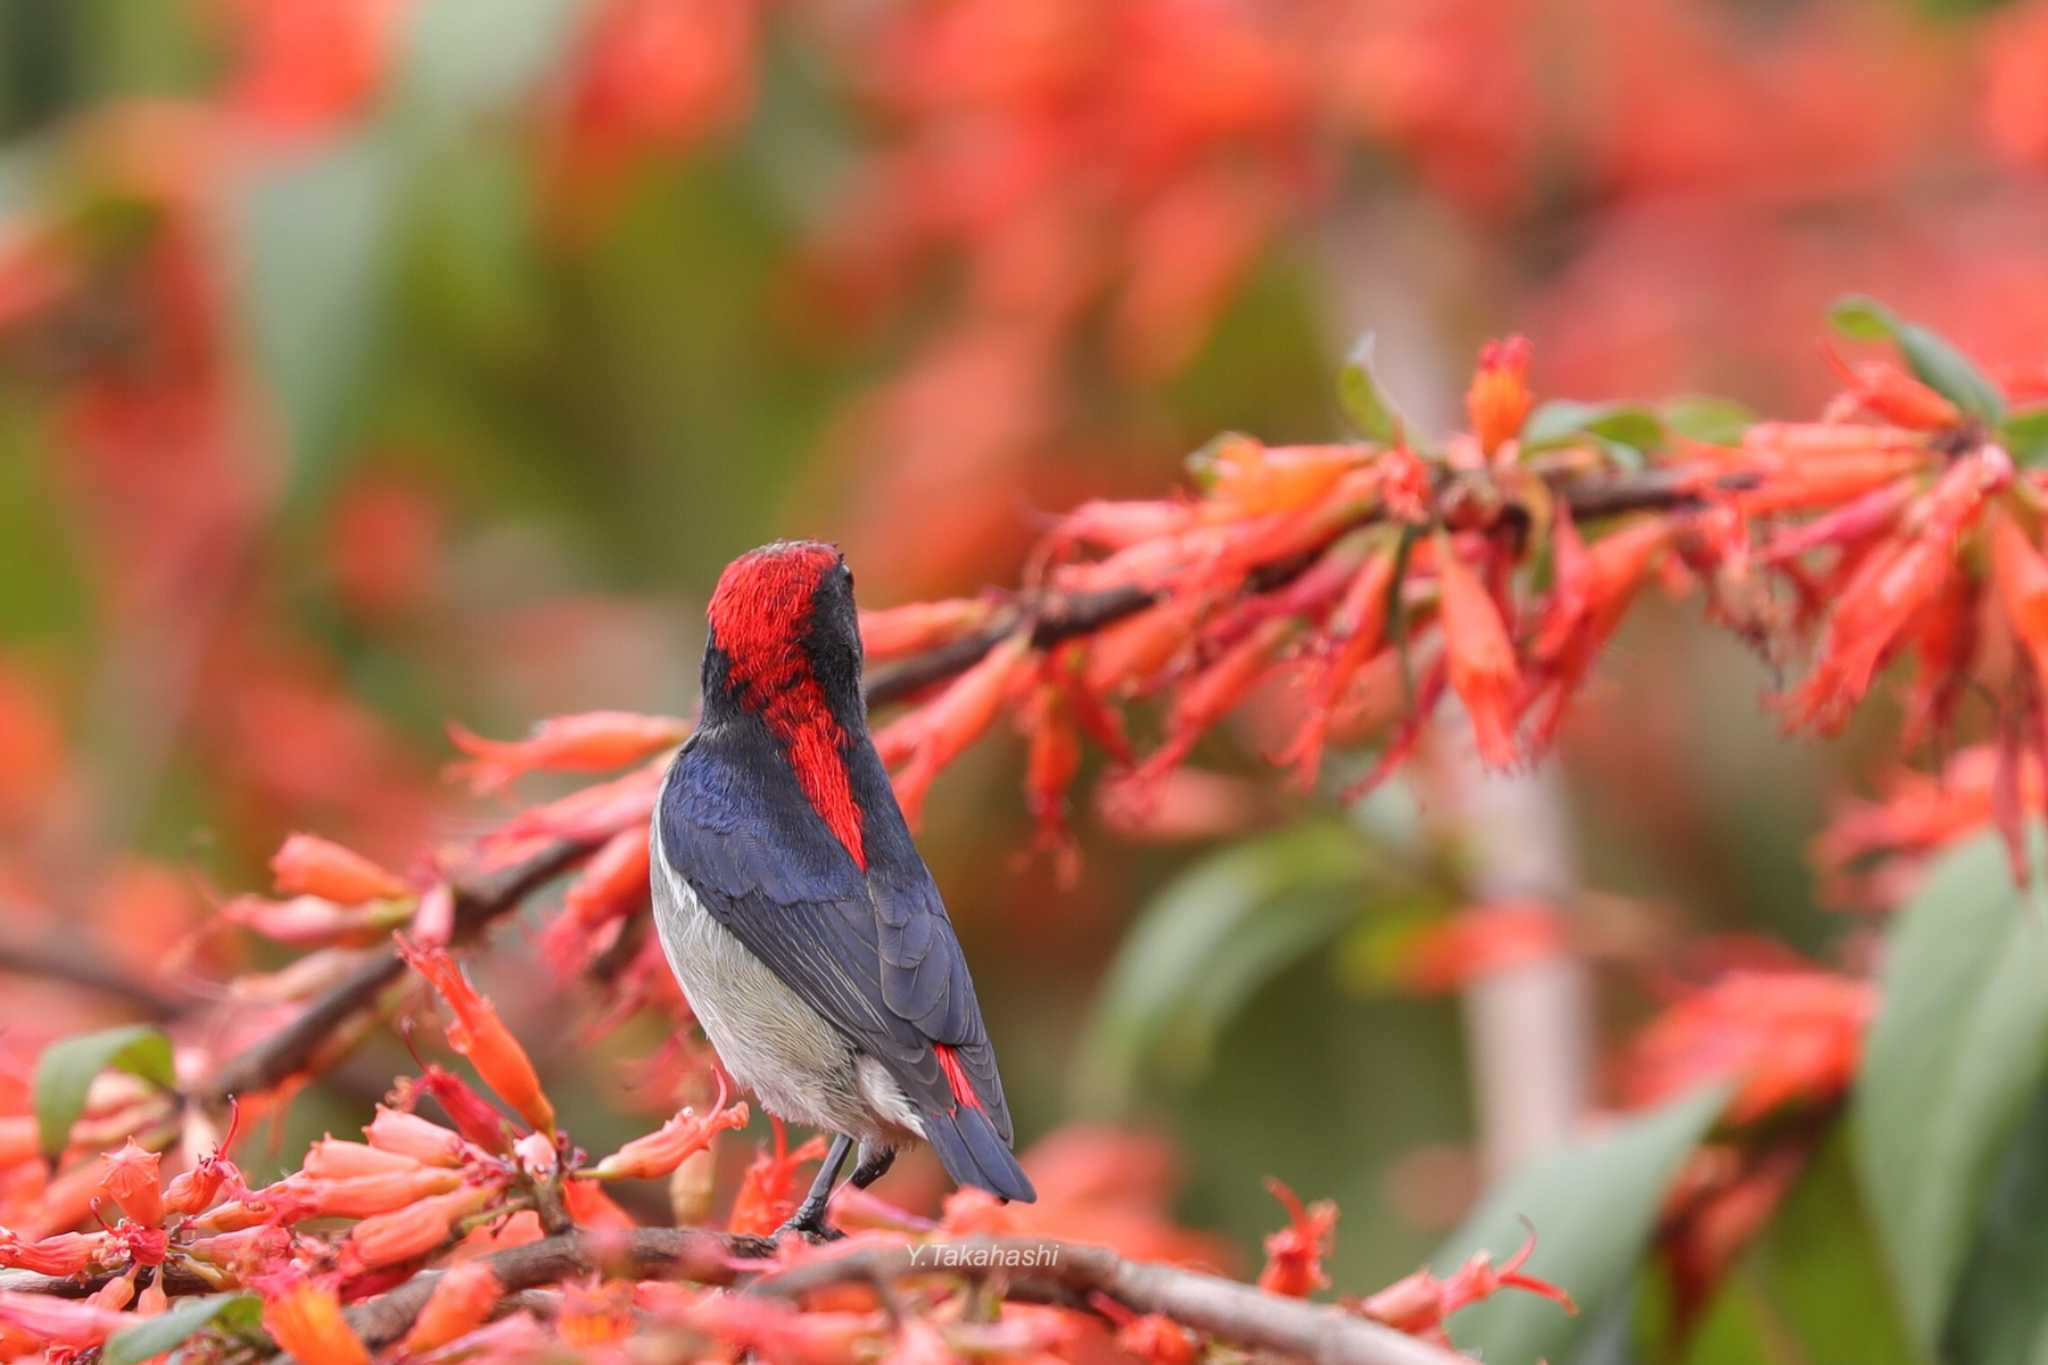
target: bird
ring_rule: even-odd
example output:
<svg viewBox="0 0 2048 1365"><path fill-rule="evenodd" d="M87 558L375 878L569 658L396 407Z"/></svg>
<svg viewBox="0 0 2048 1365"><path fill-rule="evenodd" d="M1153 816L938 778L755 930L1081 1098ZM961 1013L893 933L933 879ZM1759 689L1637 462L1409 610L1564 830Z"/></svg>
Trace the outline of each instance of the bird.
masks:
<svg viewBox="0 0 2048 1365"><path fill-rule="evenodd" d="M825 1213L835 1180L856 1142L859 1154L848 1183L862 1189L881 1177L905 1145L924 1141L956 1183L1027 1203L1036 1193L1013 1153L1013 1124L967 962L933 876L917 850L870 734L861 686L863 658L852 571L833 545L802 540L774 542L743 554L725 568L708 603L700 721L667 770L652 817L650 879L655 924L667 961L726 1071L774 1116L835 1135L808 1194L779 1231L831 1239Z"/></svg>

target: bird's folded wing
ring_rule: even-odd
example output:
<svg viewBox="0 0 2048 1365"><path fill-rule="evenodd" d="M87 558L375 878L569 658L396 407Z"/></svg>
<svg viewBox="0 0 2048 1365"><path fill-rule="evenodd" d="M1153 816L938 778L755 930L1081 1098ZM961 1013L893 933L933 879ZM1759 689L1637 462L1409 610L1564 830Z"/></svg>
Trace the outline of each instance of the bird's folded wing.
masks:
<svg viewBox="0 0 2048 1365"><path fill-rule="evenodd" d="M684 752L663 791L658 827L665 856L686 879L709 914L818 1012L886 1067L918 1106L943 1112L957 1102L933 1044L949 1046L1004 1141L1013 1136L1001 1084L962 951L935 885L903 830L900 848L873 849L868 872L857 867L794 788L779 793L775 776L737 768L693 746Z"/></svg>

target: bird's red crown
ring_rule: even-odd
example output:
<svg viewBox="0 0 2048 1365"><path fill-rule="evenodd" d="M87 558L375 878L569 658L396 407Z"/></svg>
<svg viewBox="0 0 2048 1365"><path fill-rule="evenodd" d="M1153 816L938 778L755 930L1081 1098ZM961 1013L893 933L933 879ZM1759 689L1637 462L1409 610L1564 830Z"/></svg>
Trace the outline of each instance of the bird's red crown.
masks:
<svg viewBox="0 0 2048 1365"><path fill-rule="evenodd" d="M782 744L806 798L858 866L866 867L861 810L853 794L844 752L847 736L805 649L806 638L819 624L816 610L819 588L844 563L836 548L816 542L786 541L762 547L736 558L722 574L707 611L714 647L727 657L726 684L735 703L760 719Z"/></svg>

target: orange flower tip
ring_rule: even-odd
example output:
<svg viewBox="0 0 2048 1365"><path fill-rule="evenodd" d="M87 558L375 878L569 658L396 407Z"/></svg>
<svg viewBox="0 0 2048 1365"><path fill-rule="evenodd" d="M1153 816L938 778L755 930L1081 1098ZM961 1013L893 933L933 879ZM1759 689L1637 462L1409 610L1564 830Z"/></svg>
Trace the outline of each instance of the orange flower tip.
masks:
<svg viewBox="0 0 2048 1365"><path fill-rule="evenodd" d="M145 1227L153 1227L163 1221L164 1209L159 1173L160 1159L158 1154L141 1148L131 1136L120 1151L102 1156L101 1190L117 1204L128 1218Z"/></svg>
<svg viewBox="0 0 2048 1365"><path fill-rule="evenodd" d="M374 900L396 900L411 894L403 880L358 853L316 835L297 833L287 838L270 863L280 894L316 896L343 905L355 905Z"/></svg>
<svg viewBox="0 0 2048 1365"><path fill-rule="evenodd" d="M263 1314L264 1326L278 1346L292 1359L307 1365L368 1365L369 1353L347 1322L334 1289L301 1280L297 1285L271 1293Z"/></svg>
<svg viewBox="0 0 2048 1365"><path fill-rule="evenodd" d="M451 742L471 760L449 766L451 776L468 778L473 790L484 793L500 790L528 772L543 770L593 772L621 767L679 743L689 734L689 723L678 718L612 711L599 711L556 717L539 723L524 740L495 742L452 722L446 727Z"/></svg>
<svg viewBox="0 0 2048 1365"><path fill-rule="evenodd" d="M1526 381L1533 348L1525 338L1518 336L1488 343L1482 348L1478 366L1465 399L1473 435L1484 453L1490 454L1519 435L1534 401Z"/></svg>

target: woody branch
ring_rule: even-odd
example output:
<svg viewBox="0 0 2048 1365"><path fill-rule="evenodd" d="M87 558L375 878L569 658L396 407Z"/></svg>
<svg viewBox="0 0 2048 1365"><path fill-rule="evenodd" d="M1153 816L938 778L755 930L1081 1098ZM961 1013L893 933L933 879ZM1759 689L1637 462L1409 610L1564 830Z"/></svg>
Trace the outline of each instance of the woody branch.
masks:
<svg viewBox="0 0 2048 1365"><path fill-rule="evenodd" d="M840 1284L885 1284L920 1275L945 1275L1001 1283L1005 1297L1023 1301L1077 1302L1099 1294L1137 1314L1161 1313L1180 1324L1241 1347L1336 1365L1447 1365L1460 1356L1334 1307L1265 1292L1249 1285L1174 1266L1128 1260L1100 1246L1033 1238L974 1238L860 1247L753 1278L744 1258L760 1254L758 1240L688 1229L640 1229L621 1237L572 1231L485 1257L508 1294L607 1268L627 1267L637 1276L664 1274L713 1285L746 1285L746 1294L790 1300ZM440 1272L426 1272L397 1289L349 1309L350 1324L366 1344L376 1348L404 1335L432 1293Z"/></svg>

